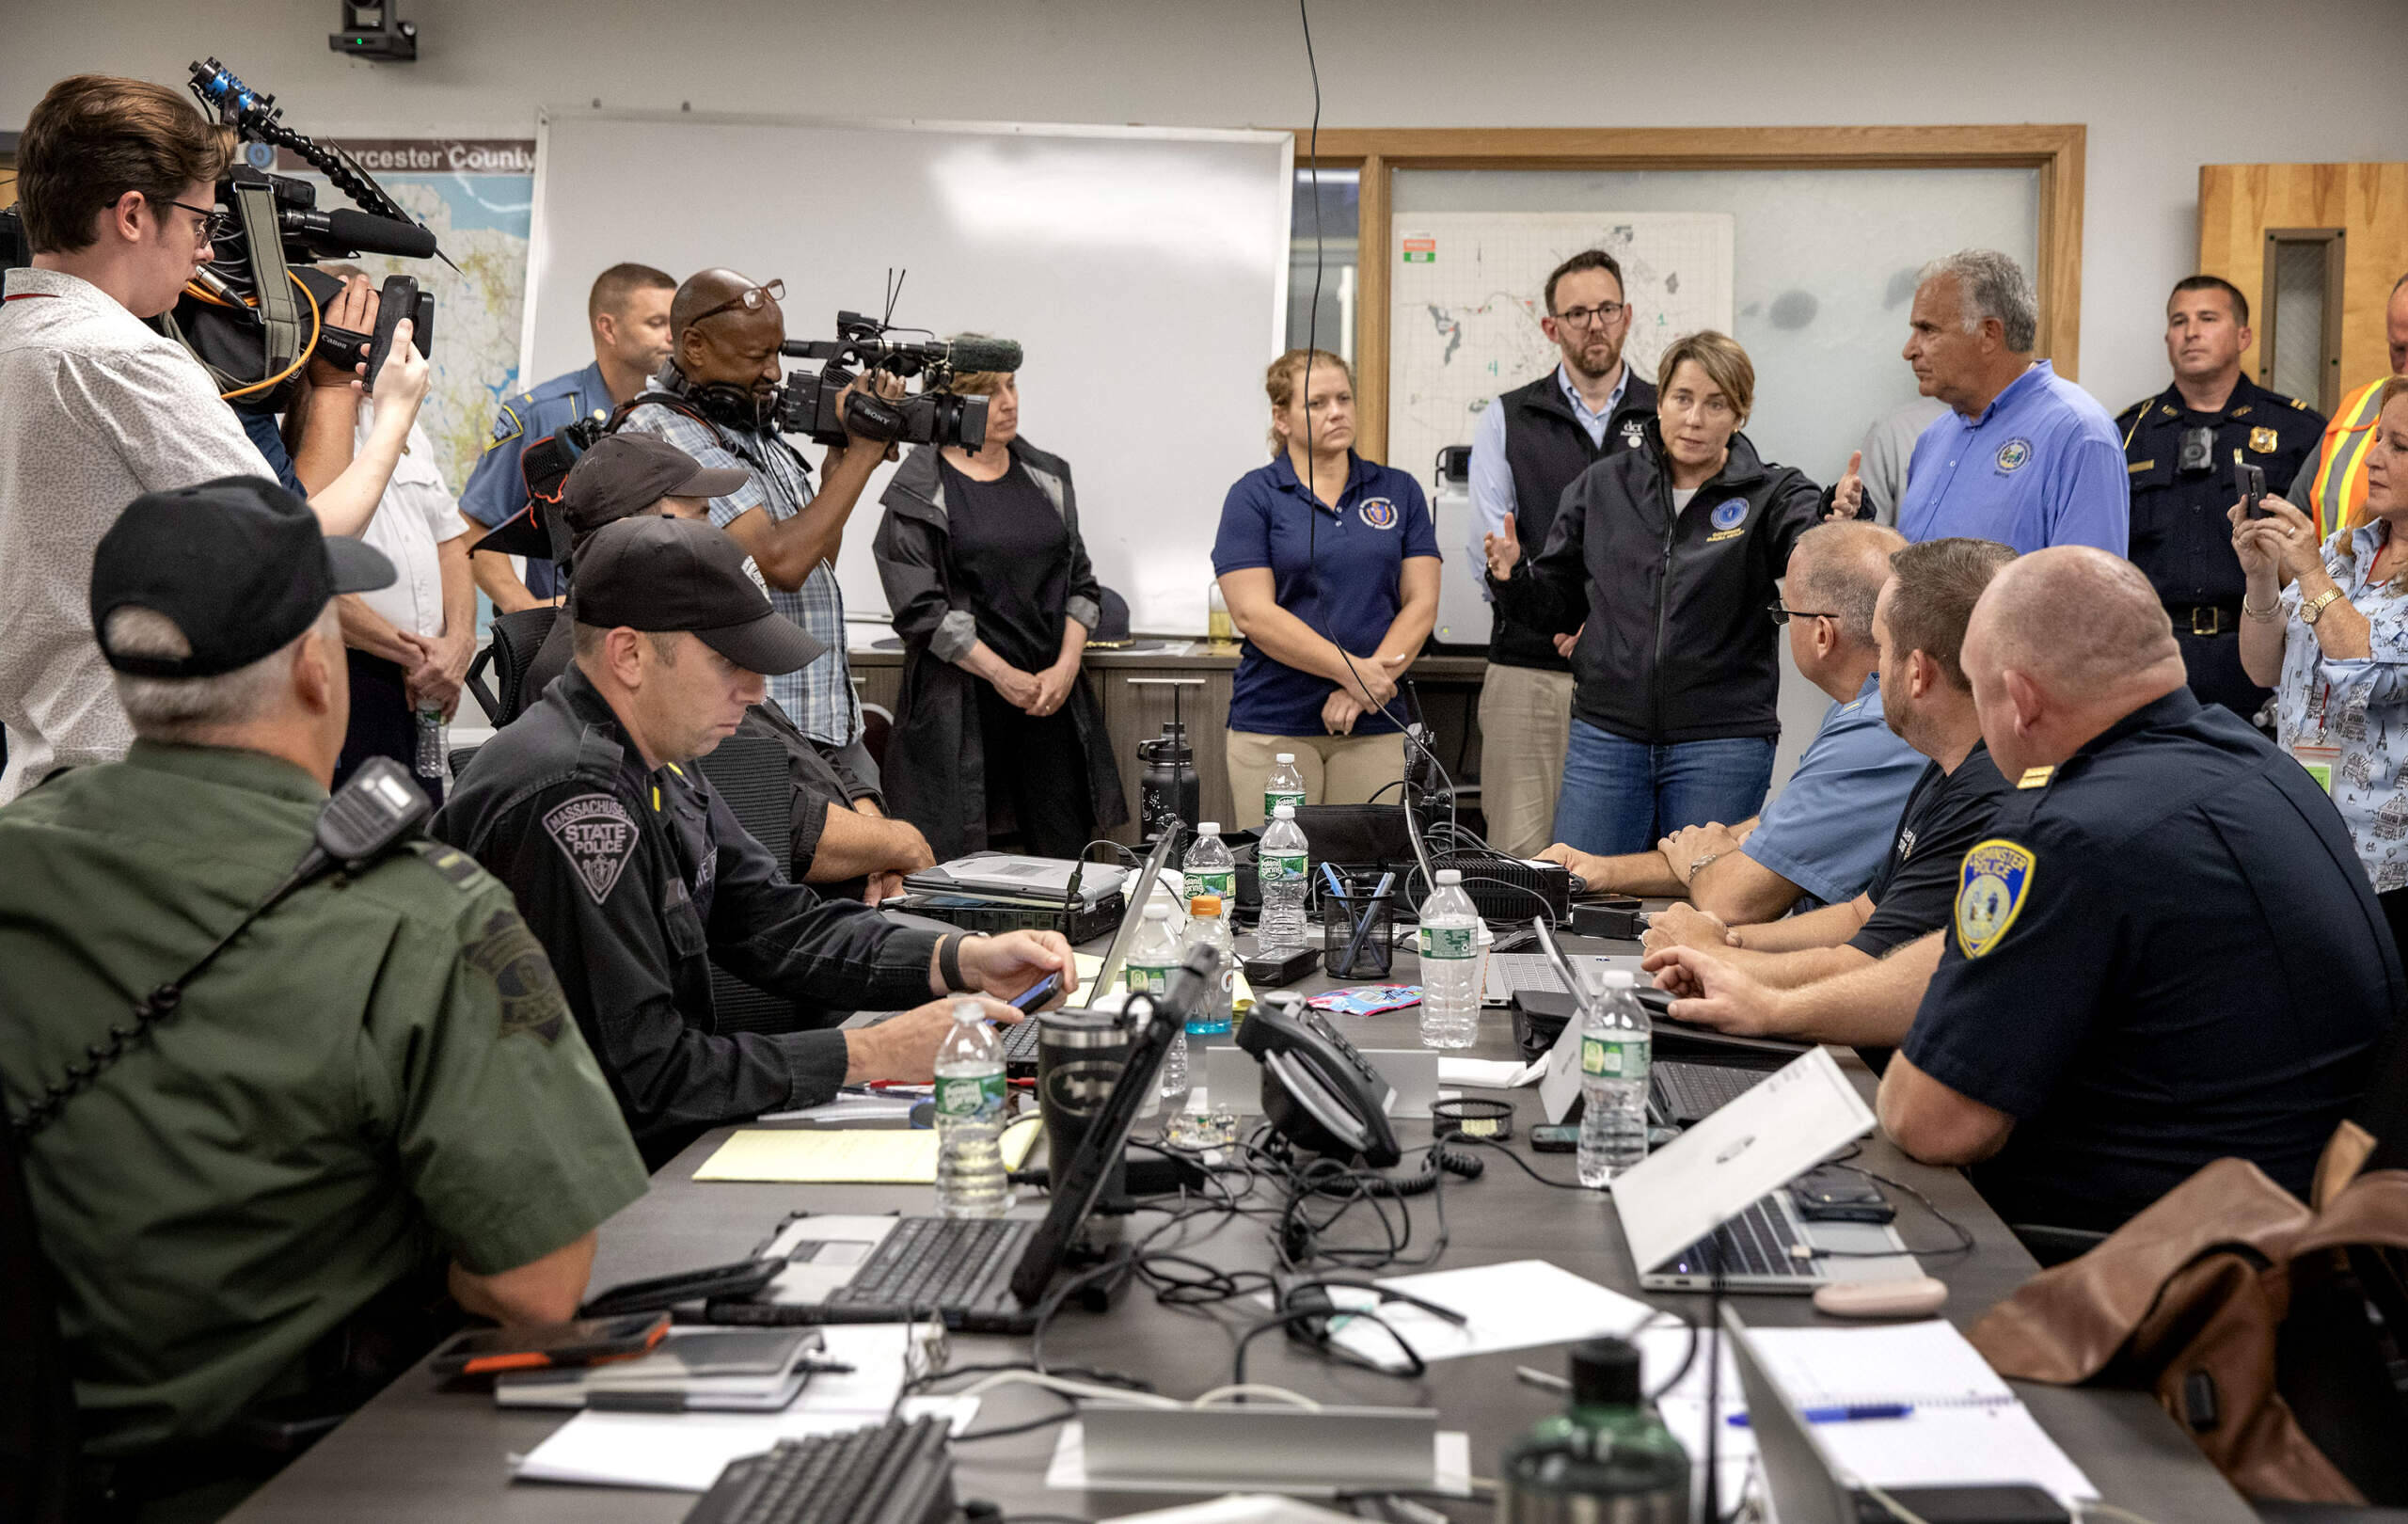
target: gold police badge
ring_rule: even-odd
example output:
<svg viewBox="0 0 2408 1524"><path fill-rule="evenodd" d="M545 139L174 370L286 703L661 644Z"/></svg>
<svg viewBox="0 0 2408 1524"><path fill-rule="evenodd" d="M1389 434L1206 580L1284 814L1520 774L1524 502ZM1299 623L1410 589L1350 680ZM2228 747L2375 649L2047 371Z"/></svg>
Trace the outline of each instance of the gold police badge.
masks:
<svg viewBox="0 0 2408 1524"><path fill-rule="evenodd" d="M1977 843L1964 857L1960 869L1960 888L1956 906L1956 929L1959 948L1967 959L1979 959L2000 941L2017 918L2037 859L2024 847L1999 837Z"/></svg>
<svg viewBox="0 0 2408 1524"><path fill-rule="evenodd" d="M2272 452L2278 447L2277 432L2273 428L2260 426L2252 429L2248 440L2248 448L2251 452L2262 453Z"/></svg>

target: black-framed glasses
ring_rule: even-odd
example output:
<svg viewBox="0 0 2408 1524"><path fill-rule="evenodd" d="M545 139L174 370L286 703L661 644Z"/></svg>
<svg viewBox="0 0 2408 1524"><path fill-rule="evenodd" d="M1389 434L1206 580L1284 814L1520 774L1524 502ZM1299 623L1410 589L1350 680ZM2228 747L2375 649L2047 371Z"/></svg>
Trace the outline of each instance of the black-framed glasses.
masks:
<svg viewBox="0 0 2408 1524"><path fill-rule="evenodd" d="M1782 602L1777 599L1766 608L1776 626L1784 626L1792 618L1828 618L1836 619L1841 616L1831 612L1791 610Z"/></svg>
<svg viewBox="0 0 2408 1524"><path fill-rule="evenodd" d="M235 217L212 208L204 209L176 200L168 200L166 205L193 213L200 218L200 227L205 242L214 242L231 235L236 228Z"/></svg>
<svg viewBox="0 0 2408 1524"><path fill-rule="evenodd" d="M752 287L689 320L689 324L730 310L740 309L746 311L757 311L771 302L782 302L785 293L782 280L775 279L764 285Z"/></svg>
<svg viewBox="0 0 2408 1524"><path fill-rule="evenodd" d="M1608 325L1620 318L1627 310L1627 305L1620 302L1608 302L1586 308L1575 308L1554 314L1558 322L1584 327L1593 324Z"/></svg>

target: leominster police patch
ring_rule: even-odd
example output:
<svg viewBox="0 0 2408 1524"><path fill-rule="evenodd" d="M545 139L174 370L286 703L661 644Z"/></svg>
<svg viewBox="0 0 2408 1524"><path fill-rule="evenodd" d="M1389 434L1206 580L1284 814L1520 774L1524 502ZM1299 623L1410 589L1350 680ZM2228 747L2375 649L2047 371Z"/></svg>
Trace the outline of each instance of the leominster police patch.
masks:
<svg viewBox="0 0 2408 1524"><path fill-rule="evenodd" d="M1960 888L1956 906L1956 928L1959 948L1967 959L1978 959L1993 947L2003 937L2017 918L2037 861L2033 853L2023 847L2000 837L1978 842L1964 857L1960 870Z"/></svg>
<svg viewBox="0 0 2408 1524"><path fill-rule="evenodd" d="M2033 452L2033 447L2028 439L2020 437L2009 439L2002 445L1995 457L1996 468L2003 473L2012 473L2030 462Z"/></svg>

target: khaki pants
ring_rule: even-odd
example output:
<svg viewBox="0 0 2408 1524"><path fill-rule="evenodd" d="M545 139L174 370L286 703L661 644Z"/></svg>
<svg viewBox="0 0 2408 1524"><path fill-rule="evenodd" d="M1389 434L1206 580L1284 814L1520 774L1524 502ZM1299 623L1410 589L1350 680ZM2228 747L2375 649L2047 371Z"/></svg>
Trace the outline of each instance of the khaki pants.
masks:
<svg viewBox="0 0 2408 1524"><path fill-rule="evenodd" d="M1263 786L1275 766L1275 754L1291 753L1305 786L1307 803L1367 803L1379 789L1395 786L1404 773L1404 739L1401 733L1367 736L1281 737L1231 731L1226 738L1226 758L1233 802L1234 827L1258 830L1265 824L1262 806Z"/></svg>
<svg viewBox="0 0 2408 1524"><path fill-rule="evenodd" d="M1501 852L1519 857L1532 856L1554 840L1553 824L1568 741L1575 680L1572 674L1491 663L1487 668L1478 711L1482 736L1481 761L1481 799L1488 843Z"/></svg>

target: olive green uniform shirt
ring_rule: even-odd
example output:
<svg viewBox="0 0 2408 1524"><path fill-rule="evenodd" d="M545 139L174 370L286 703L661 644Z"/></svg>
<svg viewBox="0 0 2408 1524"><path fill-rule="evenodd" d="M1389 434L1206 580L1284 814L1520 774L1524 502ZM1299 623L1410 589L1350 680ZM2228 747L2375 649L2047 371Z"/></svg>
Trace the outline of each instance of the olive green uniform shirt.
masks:
<svg viewBox="0 0 2408 1524"><path fill-rule="evenodd" d="M646 1189L645 1176L612 1098L509 893L461 853L421 840L351 876L321 878L259 919L194 981L182 1003L26 1143L24 1165L44 1251L59 1274L61 1323L89 1451L108 1455L213 1432L255 1398L291 1387L307 1350L386 1287L447 1257L478 1275L518 1267L574 1242ZM68 772L0 810L0 1083L13 1119L149 991L178 976L289 874L309 849L324 790L299 768L258 753L139 744L125 761Z"/></svg>

